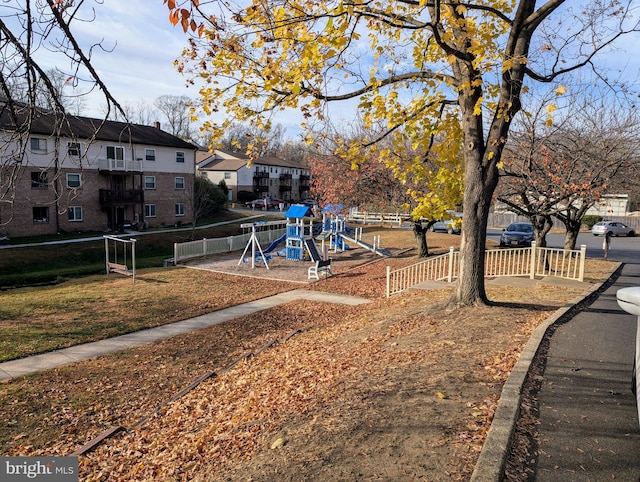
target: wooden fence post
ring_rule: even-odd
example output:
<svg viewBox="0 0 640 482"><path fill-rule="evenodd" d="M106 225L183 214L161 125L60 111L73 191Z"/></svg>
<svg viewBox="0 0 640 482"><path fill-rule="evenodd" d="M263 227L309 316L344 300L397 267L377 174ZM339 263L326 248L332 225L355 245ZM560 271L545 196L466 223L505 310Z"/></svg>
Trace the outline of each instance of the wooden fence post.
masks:
<svg viewBox="0 0 640 482"><path fill-rule="evenodd" d="M534 240L531 244L531 253L530 274L530 279L535 279L536 269L536 243Z"/></svg>
<svg viewBox="0 0 640 482"><path fill-rule="evenodd" d="M584 277L584 267L586 255L586 245L582 244L584 245L581 245L580 254L580 260L579 277L579 281L583 283Z"/></svg>
<svg viewBox="0 0 640 482"><path fill-rule="evenodd" d="M389 298L390 296L390 276L391 268L392 267L388 266L386 268L386 297Z"/></svg>
<svg viewBox="0 0 640 482"><path fill-rule="evenodd" d="M450 283L452 282L453 270L454 249L452 245L449 250L448 271L448 282Z"/></svg>

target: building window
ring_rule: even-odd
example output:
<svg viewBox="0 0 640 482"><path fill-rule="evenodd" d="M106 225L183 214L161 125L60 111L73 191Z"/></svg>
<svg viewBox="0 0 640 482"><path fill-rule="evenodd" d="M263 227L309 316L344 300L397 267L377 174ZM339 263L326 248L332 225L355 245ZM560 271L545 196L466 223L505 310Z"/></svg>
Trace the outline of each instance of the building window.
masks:
<svg viewBox="0 0 640 482"><path fill-rule="evenodd" d="M175 215L178 216L184 216L185 214L185 204L183 203L179 203L175 204Z"/></svg>
<svg viewBox="0 0 640 482"><path fill-rule="evenodd" d="M155 176L145 176L144 179L144 183L145 189L149 190L156 189L156 180Z"/></svg>
<svg viewBox="0 0 640 482"><path fill-rule="evenodd" d="M67 145L67 151L69 156L71 157L80 158L81 156L81 144L77 142L68 142Z"/></svg>
<svg viewBox="0 0 640 482"><path fill-rule="evenodd" d="M47 176L47 172L43 171L35 171L31 173L31 187L34 189L46 189L48 186Z"/></svg>
<svg viewBox="0 0 640 482"><path fill-rule="evenodd" d="M156 161L156 150L154 149L149 148L145 148L145 161Z"/></svg>
<svg viewBox="0 0 640 482"><path fill-rule="evenodd" d="M226 180L230 180L231 178L231 173L229 172L225 172L224 175L224 179Z"/></svg>
<svg viewBox="0 0 640 482"><path fill-rule="evenodd" d="M46 153L47 151L47 140L43 138L31 138L30 141L30 147L32 152Z"/></svg>
<svg viewBox="0 0 640 482"><path fill-rule="evenodd" d="M120 160L124 160L124 147L120 146L106 146L107 159Z"/></svg>
<svg viewBox="0 0 640 482"><path fill-rule="evenodd" d="M68 221L72 222L76 222L84 220L83 219L82 207L78 206L72 206L68 208Z"/></svg>
<svg viewBox="0 0 640 482"><path fill-rule="evenodd" d="M33 213L33 223L49 223L49 207L33 207L32 211Z"/></svg>
<svg viewBox="0 0 640 482"><path fill-rule="evenodd" d="M175 189L177 189L181 190L185 189L185 178L183 177L175 177Z"/></svg>
<svg viewBox="0 0 640 482"><path fill-rule="evenodd" d="M176 151L176 162L180 163L184 163L185 161L185 153L182 151Z"/></svg>
<svg viewBox="0 0 640 482"><path fill-rule="evenodd" d="M144 208L145 210L145 218L154 217L156 217L156 205L154 204L145 204Z"/></svg>
<svg viewBox="0 0 640 482"><path fill-rule="evenodd" d="M67 187L70 188L79 188L81 184L81 175L77 173L69 173L66 175L67 181Z"/></svg>

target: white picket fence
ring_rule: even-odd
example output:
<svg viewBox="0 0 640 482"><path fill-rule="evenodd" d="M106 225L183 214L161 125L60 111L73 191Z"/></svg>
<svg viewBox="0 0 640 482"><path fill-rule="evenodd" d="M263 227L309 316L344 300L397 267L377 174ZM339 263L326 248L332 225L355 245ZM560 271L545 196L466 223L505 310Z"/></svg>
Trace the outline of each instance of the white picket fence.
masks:
<svg viewBox="0 0 640 482"><path fill-rule="evenodd" d="M221 238L205 239L174 244L174 253L173 264L193 258L216 254L227 253L244 249L251 237L251 233ZM262 231L256 231L256 235L261 246L265 246L282 236L285 232L286 228L275 229Z"/></svg>
<svg viewBox="0 0 640 482"><path fill-rule="evenodd" d="M347 218L350 222L362 224L378 224L402 227L403 223L411 221L411 214L393 213L374 213L351 211L347 216Z"/></svg>
<svg viewBox="0 0 640 482"><path fill-rule="evenodd" d="M584 279L584 265L586 254L586 246L582 244L580 250L566 250L562 248L539 248L533 242L531 247L510 249L494 249L485 251L485 277L518 276L527 276L534 280L536 276L553 276L581 281ZM386 292L388 297L406 290L425 281L444 281L451 282L459 276L459 253L451 247L449 253L439 256L433 257L412 265L392 271L389 266L387 269Z"/></svg>

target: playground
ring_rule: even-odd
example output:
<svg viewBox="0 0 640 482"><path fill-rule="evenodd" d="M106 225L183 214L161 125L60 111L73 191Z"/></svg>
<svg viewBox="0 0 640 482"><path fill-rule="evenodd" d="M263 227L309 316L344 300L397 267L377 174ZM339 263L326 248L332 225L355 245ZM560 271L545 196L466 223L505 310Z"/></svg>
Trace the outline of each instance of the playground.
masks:
<svg viewBox="0 0 640 482"><path fill-rule="evenodd" d="M204 259L194 260L184 264L191 267L216 272L257 278L296 282L308 284L317 280L308 278L308 268L314 264L310 261L289 261L284 257L274 256L268 260L269 269L267 270L262 262L258 262L252 270L250 263L244 263L238 264L238 253L233 253L229 255L219 255ZM384 258L362 248L355 248L336 253L330 253L332 272L334 276L347 272L359 266L373 262L384 262Z"/></svg>
<svg viewBox="0 0 640 482"><path fill-rule="evenodd" d="M394 255L394 251L381 249L381 235L370 236L371 243L366 242L362 235L362 228L349 228L340 216L332 214L323 214L322 221L311 220L309 207L293 205L285 214L287 222L249 223L241 225L251 236L240 256L236 253L202 258L184 263L191 267L229 274L302 283L306 284L324 279L327 274L320 269L317 277L312 272L318 262L329 264L331 275L341 274L368 263L379 261ZM285 226L285 233L268 243L260 243L260 235L270 228L280 229Z"/></svg>

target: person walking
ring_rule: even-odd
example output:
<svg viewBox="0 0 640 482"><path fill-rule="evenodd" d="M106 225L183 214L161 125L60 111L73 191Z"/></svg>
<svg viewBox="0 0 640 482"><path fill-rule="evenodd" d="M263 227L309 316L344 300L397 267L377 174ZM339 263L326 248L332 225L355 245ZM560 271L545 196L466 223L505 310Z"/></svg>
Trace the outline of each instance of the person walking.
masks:
<svg viewBox="0 0 640 482"><path fill-rule="evenodd" d="M611 231L607 231L604 237L603 242L604 260L608 259L608 254L611 242L612 235Z"/></svg>

